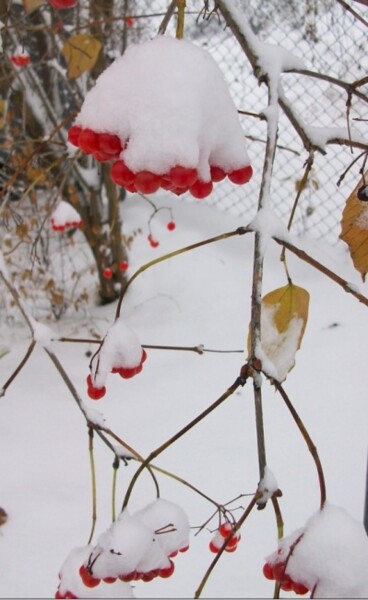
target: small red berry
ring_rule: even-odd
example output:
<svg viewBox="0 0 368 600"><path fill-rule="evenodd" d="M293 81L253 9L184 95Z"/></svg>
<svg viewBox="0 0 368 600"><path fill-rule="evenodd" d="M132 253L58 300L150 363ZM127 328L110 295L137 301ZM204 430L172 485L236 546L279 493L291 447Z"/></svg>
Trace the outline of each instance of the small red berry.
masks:
<svg viewBox="0 0 368 600"><path fill-rule="evenodd" d="M231 524L227 522L221 524L218 531L219 531L220 535L225 538L232 532L233 528Z"/></svg>
<svg viewBox="0 0 368 600"><path fill-rule="evenodd" d="M159 175L152 173L148 171L140 171L135 176L134 183L137 190L142 193L147 194L156 192L160 188L161 182L161 178Z"/></svg>
<svg viewBox="0 0 368 600"><path fill-rule="evenodd" d="M77 147L79 147L79 137L82 130L82 128L76 125L73 125L68 131L68 141L73 145Z"/></svg>
<svg viewBox="0 0 368 600"><path fill-rule="evenodd" d="M77 4L77 0L49 0L49 4L58 10L61 10L73 7Z"/></svg>
<svg viewBox="0 0 368 600"><path fill-rule="evenodd" d="M146 353L145 349L142 349L141 364L146 361L147 357L147 353Z"/></svg>
<svg viewBox="0 0 368 600"><path fill-rule="evenodd" d="M285 574L285 563L281 561L282 562L276 562L273 566L273 570L274 578L281 583L289 577Z"/></svg>
<svg viewBox="0 0 368 600"><path fill-rule="evenodd" d="M202 199L208 196L212 192L213 186L212 181L206 182L202 182L204 181L197 180L189 189L190 192L195 198Z"/></svg>
<svg viewBox="0 0 368 600"><path fill-rule="evenodd" d="M175 567L174 562L170 560L170 566L166 568L160 569L158 575L163 578L167 578L171 576L173 574Z"/></svg>
<svg viewBox="0 0 368 600"><path fill-rule="evenodd" d="M99 143L99 150L106 154L112 156L110 157L115 157L119 155L122 150L122 146L120 140L120 139L117 135L106 133L100 133L98 137Z"/></svg>
<svg viewBox="0 0 368 600"><path fill-rule="evenodd" d="M91 588L95 587L100 584L100 579L96 578L94 578L87 568L83 565L79 568L79 573L81 578L83 582L86 586Z"/></svg>
<svg viewBox="0 0 368 600"><path fill-rule="evenodd" d="M59 599L60 600L65 598L65 596L64 595L60 593L59 588L55 593L54 597L55 599Z"/></svg>
<svg viewBox="0 0 368 600"><path fill-rule="evenodd" d="M96 132L91 129L87 128L81 130L78 141L79 146L84 152L88 154L93 153L99 150L98 135Z"/></svg>
<svg viewBox="0 0 368 600"><path fill-rule="evenodd" d="M133 172L128 168L123 160L117 160L112 166L110 174L113 181L118 185L125 187L134 183L134 178L135 176Z"/></svg>
<svg viewBox="0 0 368 600"><path fill-rule="evenodd" d="M179 549L179 552L185 553L186 552L189 550L189 545L185 546Z"/></svg>
<svg viewBox="0 0 368 600"><path fill-rule="evenodd" d="M171 231L175 230L176 226L176 225L174 221L171 221L167 223L167 228L170 232Z"/></svg>
<svg viewBox="0 0 368 600"><path fill-rule="evenodd" d="M11 57L11 60L14 65L18 67L22 67L27 66L30 62L30 57L27 55L15 55Z"/></svg>
<svg viewBox="0 0 368 600"><path fill-rule="evenodd" d="M93 152L93 154L94 158L99 162L107 162L111 160L112 158L112 156L105 153L100 150L97 150Z"/></svg>
<svg viewBox="0 0 368 600"><path fill-rule="evenodd" d="M113 577L107 577L103 578L103 580L106 584L107 583L111 584L116 582L117 578Z"/></svg>
<svg viewBox="0 0 368 600"><path fill-rule="evenodd" d="M128 262L126 261L121 261L119 266L121 271L125 271L128 270L129 266Z"/></svg>
<svg viewBox="0 0 368 600"><path fill-rule="evenodd" d="M222 180L226 177L226 173L225 172L222 168L215 166L211 166L210 168L210 172L212 181L217 182L221 181Z"/></svg>
<svg viewBox="0 0 368 600"><path fill-rule="evenodd" d="M113 277L113 273L111 269L111 268L106 267L103 272L103 276L107 279L111 279Z"/></svg>
<svg viewBox="0 0 368 600"><path fill-rule="evenodd" d="M266 578L270 580L274 580L275 578L273 571L273 566L269 563L266 562L263 567L263 574Z"/></svg>
<svg viewBox="0 0 368 600"><path fill-rule="evenodd" d="M131 17L126 17L125 20L126 25L129 27L133 26L134 24L134 19Z"/></svg>
<svg viewBox="0 0 368 600"><path fill-rule="evenodd" d="M220 550L220 547L216 546L213 541L210 541L209 543L209 547L210 551L216 554L218 554Z"/></svg>
<svg viewBox="0 0 368 600"><path fill-rule="evenodd" d="M152 247L154 248L159 246L159 241L154 238L153 238L152 234L149 234L147 237L148 240L151 246Z"/></svg>
<svg viewBox="0 0 368 600"><path fill-rule="evenodd" d="M169 176L174 186L181 188L187 188L194 184L197 179L197 170L193 168L188 168L180 166L175 166L169 171Z"/></svg>
<svg viewBox="0 0 368 600"><path fill-rule="evenodd" d="M302 584L298 582L294 582L293 580L292 584L292 588L295 593L299 595L305 595L309 590L307 587Z"/></svg>
<svg viewBox="0 0 368 600"><path fill-rule="evenodd" d="M228 178L234 183L239 185L247 183L251 179L253 172L253 168L249 165L247 166L233 171L228 174Z"/></svg>
<svg viewBox="0 0 368 600"><path fill-rule="evenodd" d="M66 599L77 599L78 597L71 592L72 591L67 591L64 597Z"/></svg>
<svg viewBox="0 0 368 600"><path fill-rule="evenodd" d="M106 393L106 387L104 386L100 388L94 386L92 380L90 373L87 378L87 393L89 397L93 400L98 400L102 398Z"/></svg>

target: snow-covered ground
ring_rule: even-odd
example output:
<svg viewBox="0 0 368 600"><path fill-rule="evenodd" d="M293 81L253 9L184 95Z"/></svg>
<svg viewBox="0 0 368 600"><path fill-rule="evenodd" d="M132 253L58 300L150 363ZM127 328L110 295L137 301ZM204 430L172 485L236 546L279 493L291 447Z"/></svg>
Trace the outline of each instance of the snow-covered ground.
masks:
<svg viewBox="0 0 368 600"><path fill-rule="evenodd" d="M91 485L86 424L74 401L43 349L39 346L0 402L0 443L1 505L10 515L0 534L0 597L52 597L58 585L58 572L70 550L87 544L91 523ZM296 364L284 385L316 445L325 470L328 501L347 510L352 517L362 522L367 448L366 358L367 342L364 327L367 309L329 280L291 255L287 258L293 282L306 288L311 294L309 319L301 349L296 354ZM123 312L143 344L194 346L202 343L207 349L244 350L249 323L253 238L249 235L212 244L150 268L136 279L123 303ZM97 403L87 397L85 381L90 360L85 353L94 346L55 342L55 352L87 406L101 412L112 430L144 457L216 400L236 378L246 356L240 353L203 353L147 349L148 358L141 373L129 381L109 375L106 396ZM258 482L258 472L252 387L248 384L152 462L184 479L222 505L243 494L253 494ZM280 503L285 523L285 535L300 527L319 507L319 487L312 457L279 396L266 382L263 387L266 446L269 465L283 493ZM151 259L169 251L233 229L247 222L218 212L199 201L188 204L165 193L154 199L158 207L171 207L177 227L173 233L166 229L168 211L161 209L151 224L161 246L151 249L144 228L151 213L151 206L138 196L130 196L124 205L125 229L143 228L131 245L130 273ZM180 505L188 516L191 528L189 551L176 557L173 577L134 584L135 597L192 597L214 555L207 549L218 521L214 518L198 536L197 529L213 514L213 505L184 485L164 475L158 475L162 497ZM270 597L274 586L262 576L263 559L275 550L277 534L272 506L262 511L254 510L244 524L237 552L224 554L205 586L202 597ZM95 437L98 508L95 539L111 525L112 453ZM352 266L345 244L330 246L301 239L297 242L327 265L368 293ZM102 335L113 320L115 306L95 307L88 319L61 322L53 327L58 335L88 336L92 326ZM17 326L1 338L11 351L1 359L1 378L3 383L24 353L29 340L28 330ZM266 254L264 293L286 283L278 247L271 241ZM128 504L134 512L156 498L151 477L141 476ZM131 462L118 472L117 507L121 506L126 489L138 464ZM238 519L250 499L246 497L233 501L234 515Z"/></svg>

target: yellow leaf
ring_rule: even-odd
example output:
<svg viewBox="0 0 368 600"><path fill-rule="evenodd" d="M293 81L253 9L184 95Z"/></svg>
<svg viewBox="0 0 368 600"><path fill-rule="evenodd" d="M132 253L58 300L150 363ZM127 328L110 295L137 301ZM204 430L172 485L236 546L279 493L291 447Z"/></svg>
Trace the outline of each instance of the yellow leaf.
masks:
<svg viewBox="0 0 368 600"><path fill-rule="evenodd" d="M300 347L308 318L309 294L305 289L290 283L283 287L273 290L263 297L261 305L261 355L258 356L263 364L264 370L275 379L281 382L286 378L287 374L294 366L296 352ZM250 333L248 339L248 349L250 352Z"/></svg>
<svg viewBox="0 0 368 600"><path fill-rule="evenodd" d="M32 12L44 4L44 0L23 0L23 4L24 8L27 13L31 13Z"/></svg>
<svg viewBox="0 0 368 600"><path fill-rule="evenodd" d="M70 79L77 78L86 71L92 69L96 62L101 48L101 42L97 39L92 37L88 34L77 34L67 39L60 53L64 56L68 66L68 76Z"/></svg>
<svg viewBox="0 0 368 600"><path fill-rule="evenodd" d="M347 243L354 266L360 273L364 282L368 269L368 196L365 192L365 188L368 190L363 177L348 198L342 214L340 238ZM368 171L365 176L366 179Z"/></svg>

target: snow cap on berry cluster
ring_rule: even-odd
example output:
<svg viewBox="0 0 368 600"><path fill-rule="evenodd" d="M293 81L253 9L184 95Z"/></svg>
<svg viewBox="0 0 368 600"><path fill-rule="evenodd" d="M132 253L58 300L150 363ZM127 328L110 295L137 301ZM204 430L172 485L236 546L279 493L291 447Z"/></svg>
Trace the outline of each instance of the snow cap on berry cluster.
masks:
<svg viewBox="0 0 368 600"><path fill-rule="evenodd" d="M143 44L132 45L99 76L94 87L88 92L76 121L77 126L111 134L118 135L124 149L121 156L131 171L136 172L144 170L163 175L176 165L197 169L201 181L210 181L210 165L216 165L228 172L250 164L243 133L236 109L218 65L208 52L189 41L176 39L168 36L159 36Z"/></svg>
<svg viewBox="0 0 368 600"><path fill-rule="evenodd" d="M322 510L317 512L307 521L305 527L284 538L280 543L279 552L273 553L268 559L269 563L286 560L291 546L295 543L287 562L286 573L295 581L301 582L314 592L314 598L368 598L368 538L362 523L352 518L344 509L327 503Z"/></svg>
<svg viewBox="0 0 368 600"><path fill-rule="evenodd" d="M56 207L52 213L51 217L51 221L53 228L64 228L70 226L76 227L81 226L82 222L80 215L74 207L69 203L63 200L61 200Z"/></svg>
<svg viewBox="0 0 368 600"><path fill-rule="evenodd" d="M175 555L178 551L186 551L189 545L189 522L183 510L174 503L162 499L158 499L142 509L131 515L126 507L120 514L118 518L104 533L100 535L96 546L92 548L84 560L84 566L90 566L92 577L98 579L123 577L136 579L145 574L152 574L152 578L158 575L161 570L173 571L173 564L170 557Z"/></svg>
<svg viewBox="0 0 368 600"><path fill-rule="evenodd" d="M122 581L118 580L112 585L101 581L100 584L92 589L84 585L79 573L80 566L87 561L94 546L89 545L81 547L75 548L69 553L62 566L59 574L60 580L58 591L59 598L65 597L86 598L135 598L134 594L130 585Z"/></svg>
<svg viewBox="0 0 368 600"><path fill-rule="evenodd" d="M106 334L99 350L93 358L91 362L91 373L92 381L95 387L100 388L104 386L108 375L114 368L133 368L140 364L142 359L142 348L137 336L125 319L119 318L111 325Z"/></svg>

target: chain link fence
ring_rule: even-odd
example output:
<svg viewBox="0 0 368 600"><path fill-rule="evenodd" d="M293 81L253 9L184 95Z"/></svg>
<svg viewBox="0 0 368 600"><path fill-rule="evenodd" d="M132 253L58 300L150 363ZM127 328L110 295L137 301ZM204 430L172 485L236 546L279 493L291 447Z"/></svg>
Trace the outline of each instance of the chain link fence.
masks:
<svg viewBox="0 0 368 600"><path fill-rule="evenodd" d="M366 52L368 9L359 3L349 3L358 17L336 0L310 0L298 1L250 0L239 4L260 40L267 43L280 44L304 61L307 69L320 72L350 82L362 79L367 73L368 60ZM361 151L338 145L327 145L325 155L317 152L308 183L299 200L292 226L293 234L304 234L334 242L338 239L342 209L346 199L359 180L364 157ZM228 84L231 95L239 111L260 114L267 105L267 90L265 85L259 86L241 48L222 18L215 13L203 13L203 1L187 0L187 7L185 28L187 38L202 46L215 58ZM345 127L357 128L364 137L367 128L368 108L364 101L353 98L349 116L347 115L347 92L331 83L297 74L282 74L282 83L286 96L304 123L314 127ZM267 131L265 122L255 116L240 113L240 119L247 139L254 175L250 183L245 186L238 186L225 182L216 185L211 197L205 201L221 211L228 211L238 217L243 225L256 214L262 172ZM272 208L286 223L289 217L308 156L297 134L280 110L279 133L271 195ZM155 0L149 3L130 3L134 24L129 30L128 44L153 37L157 31L167 7L165 0ZM167 32L175 36L175 17L170 22ZM368 86L361 86L360 91L368 93ZM339 184L340 176L349 169ZM194 201L186 194L187 201ZM347 169L356 158L354 165Z"/></svg>

